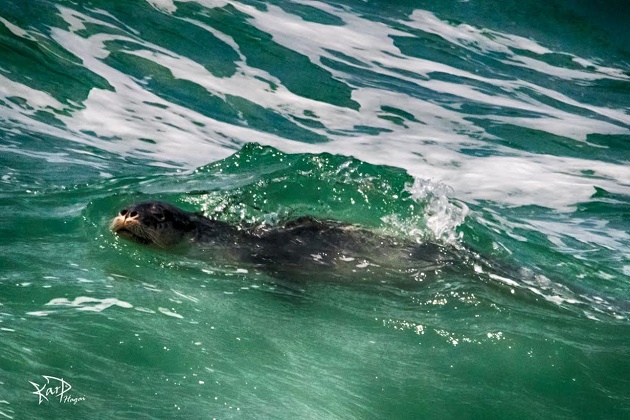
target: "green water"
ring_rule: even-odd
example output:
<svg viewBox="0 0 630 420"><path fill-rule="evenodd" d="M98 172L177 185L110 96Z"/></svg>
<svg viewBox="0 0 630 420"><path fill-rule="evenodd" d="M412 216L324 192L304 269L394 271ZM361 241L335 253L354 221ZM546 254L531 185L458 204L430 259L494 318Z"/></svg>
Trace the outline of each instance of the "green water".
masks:
<svg viewBox="0 0 630 420"><path fill-rule="evenodd" d="M630 418L630 58L627 4L613 1L595 6L579 0L546 3L486 2L149 1L27 1L0 1L0 418L289 418L552 418ZM448 269L433 270L421 265L368 268L356 260L333 272L307 269L281 279L268 270L218 256L147 248L118 239L107 230L110 219L127 204L156 198L236 225L275 224L304 215L344 221L403 242L437 242L459 259ZM35 392L46 383L45 376L63 379L72 389L42 401Z"/></svg>

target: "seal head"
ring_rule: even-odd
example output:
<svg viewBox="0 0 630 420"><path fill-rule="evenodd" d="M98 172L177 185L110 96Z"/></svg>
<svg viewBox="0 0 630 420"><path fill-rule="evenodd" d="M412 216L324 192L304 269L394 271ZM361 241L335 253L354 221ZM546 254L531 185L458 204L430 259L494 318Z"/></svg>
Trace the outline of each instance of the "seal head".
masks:
<svg viewBox="0 0 630 420"><path fill-rule="evenodd" d="M154 245L160 247L166 247L178 244L194 236L196 229L195 217L194 213L189 213L163 202L152 201L150 202L143 202L121 210L117 216L110 222L110 229L120 237L139 243L147 245Z"/></svg>

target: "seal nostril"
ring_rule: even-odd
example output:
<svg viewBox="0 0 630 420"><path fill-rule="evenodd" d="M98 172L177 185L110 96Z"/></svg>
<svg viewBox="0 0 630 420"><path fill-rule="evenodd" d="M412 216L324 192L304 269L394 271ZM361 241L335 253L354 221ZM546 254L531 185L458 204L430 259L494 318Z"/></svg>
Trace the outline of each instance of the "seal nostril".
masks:
<svg viewBox="0 0 630 420"><path fill-rule="evenodd" d="M138 216L138 213L135 211L131 211L133 212L130 212L129 216L133 218L134 217Z"/></svg>
<svg viewBox="0 0 630 420"><path fill-rule="evenodd" d="M121 210L120 211L120 216L125 216L127 214L128 210L127 209L123 209Z"/></svg>

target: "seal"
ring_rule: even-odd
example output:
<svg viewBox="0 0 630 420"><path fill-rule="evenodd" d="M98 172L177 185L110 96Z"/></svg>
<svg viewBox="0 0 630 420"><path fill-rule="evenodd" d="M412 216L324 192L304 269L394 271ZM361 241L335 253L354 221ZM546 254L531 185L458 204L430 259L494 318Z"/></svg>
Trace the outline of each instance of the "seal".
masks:
<svg viewBox="0 0 630 420"><path fill-rule="evenodd" d="M120 237L145 245L152 245L162 248L171 247L186 242L209 242L216 239L219 230L226 231L234 230L226 223L209 219L197 213L187 212L165 202L151 201L141 203L122 209L116 217L111 221L110 229Z"/></svg>
<svg viewBox="0 0 630 420"><path fill-rule="evenodd" d="M150 201L136 204L121 210L111 222L110 229L121 238L141 244L164 249L186 246L193 246L200 252L220 258L250 263L272 269L277 272L289 268L302 270L321 266L336 267L344 266L354 271L358 268L386 266L404 267L413 260L413 267L428 270L437 270L450 264L455 257L445 247L429 242L422 244L405 242L395 238L383 236L357 226L331 220L322 220L309 216L300 217L275 226L237 226L208 218L198 213L184 211L166 202Z"/></svg>

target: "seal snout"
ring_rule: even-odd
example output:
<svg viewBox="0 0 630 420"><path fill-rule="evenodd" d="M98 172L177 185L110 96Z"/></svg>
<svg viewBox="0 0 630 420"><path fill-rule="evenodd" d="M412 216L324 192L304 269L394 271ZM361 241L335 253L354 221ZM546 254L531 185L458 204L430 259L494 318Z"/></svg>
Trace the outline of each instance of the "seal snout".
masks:
<svg viewBox="0 0 630 420"><path fill-rule="evenodd" d="M122 236L129 236L134 234L138 229L139 220L140 214L134 206L129 208L124 208L120 210L118 215L113 219L110 225L110 229L114 232Z"/></svg>
<svg viewBox="0 0 630 420"><path fill-rule="evenodd" d="M128 218L137 218L138 216L138 212L133 208L129 209L124 209L120 210L119 214L121 217Z"/></svg>
<svg viewBox="0 0 630 420"><path fill-rule="evenodd" d="M111 227L115 232L124 229L139 222L139 217L140 215L138 210L134 207L127 208L121 209L118 216L113 219Z"/></svg>

